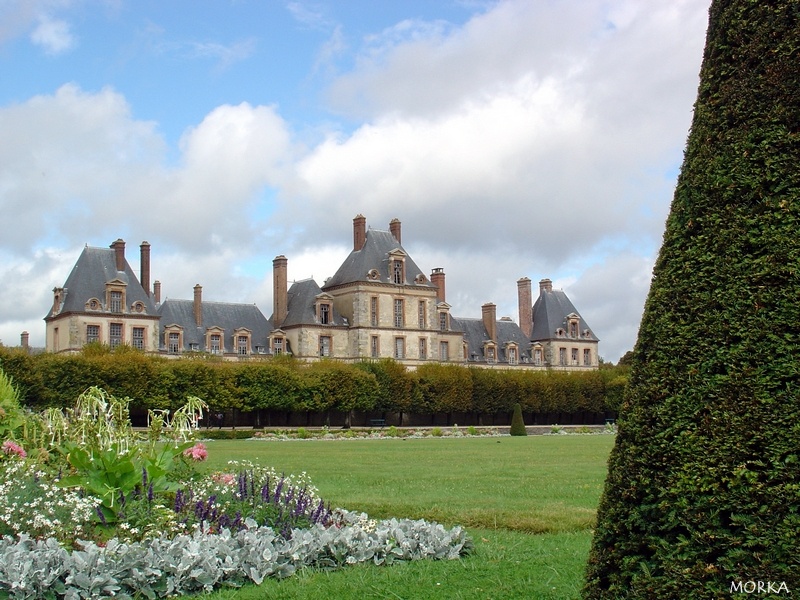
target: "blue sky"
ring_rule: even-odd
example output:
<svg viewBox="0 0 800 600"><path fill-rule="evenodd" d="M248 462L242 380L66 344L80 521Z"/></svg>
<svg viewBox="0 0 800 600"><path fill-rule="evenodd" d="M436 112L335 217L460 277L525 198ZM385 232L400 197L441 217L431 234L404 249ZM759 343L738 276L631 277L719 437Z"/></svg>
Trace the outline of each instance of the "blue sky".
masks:
<svg viewBox="0 0 800 600"><path fill-rule="evenodd" d="M363 212L370 226L385 230L394 216L403 222L403 245L424 271L443 266L448 278L448 300L457 316L478 317L483 302L496 302L499 314L517 318L516 279L548 277L566 291L601 340L601 355L612 362L633 345L690 123L707 21L708 0L567 0L287 1L0 0L0 201L4 230L0 248L0 342L16 345L21 331L29 330L32 345L44 345L44 314L84 245L106 246L120 236L128 242L128 260L137 268L139 242L152 243L153 278L161 280L165 297L190 298L195 282L204 285L204 298L257 303L268 316L272 311L271 260L280 253L289 257L289 279L329 278L350 250L353 216Z"/></svg>

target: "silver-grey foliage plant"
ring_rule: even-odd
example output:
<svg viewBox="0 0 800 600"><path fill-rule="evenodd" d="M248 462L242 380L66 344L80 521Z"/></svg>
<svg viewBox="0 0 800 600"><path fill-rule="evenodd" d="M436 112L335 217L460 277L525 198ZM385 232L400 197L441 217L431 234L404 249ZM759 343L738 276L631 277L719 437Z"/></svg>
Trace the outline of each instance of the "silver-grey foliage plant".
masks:
<svg viewBox="0 0 800 600"><path fill-rule="evenodd" d="M303 567L337 568L343 565L371 561L378 565L420 559L454 559L470 551L473 543L460 526L446 530L442 525L421 520L398 520L370 521L365 514L342 511L338 526L295 529L287 540L268 527L259 527L251 520L247 528L233 535L227 528L217 535L198 531L191 535L180 535L173 538L164 537L126 544L112 539L104 548L87 541L82 549L69 552L52 539L34 540L25 535L0 538L0 595L15 599L56 598L68 600L109 597L130 598L137 596L157 598L211 590L220 586L239 586L248 582L259 584L267 577L284 578Z"/></svg>

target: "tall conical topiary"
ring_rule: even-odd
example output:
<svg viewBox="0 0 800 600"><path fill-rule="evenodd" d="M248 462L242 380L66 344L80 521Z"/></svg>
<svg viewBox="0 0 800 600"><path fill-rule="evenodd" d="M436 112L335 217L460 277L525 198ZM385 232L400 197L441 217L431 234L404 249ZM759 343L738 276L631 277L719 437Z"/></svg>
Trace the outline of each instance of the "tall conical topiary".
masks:
<svg viewBox="0 0 800 600"><path fill-rule="evenodd" d="M514 406L510 430L510 436L526 436L527 432L522 413L521 405L518 403Z"/></svg>
<svg viewBox="0 0 800 600"><path fill-rule="evenodd" d="M630 383L621 408L618 434L600 507L584 591L585 598L720 598L770 585L781 594L800 591L800 277L800 4L795 0L714 0L710 9L709 27L692 127L633 356Z"/></svg>

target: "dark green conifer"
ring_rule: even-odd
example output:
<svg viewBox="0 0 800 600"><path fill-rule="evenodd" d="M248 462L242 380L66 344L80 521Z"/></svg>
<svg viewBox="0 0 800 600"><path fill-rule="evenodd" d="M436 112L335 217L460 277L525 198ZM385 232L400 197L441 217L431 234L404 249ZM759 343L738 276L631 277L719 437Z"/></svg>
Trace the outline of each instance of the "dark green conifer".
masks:
<svg viewBox="0 0 800 600"><path fill-rule="evenodd" d="M785 586L780 593L800 591L800 211L800 4L797 0L713 0L697 99L683 164L633 356L630 383L620 412L618 437L611 458L587 572L585 598L722 598L750 582Z"/></svg>
<svg viewBox="0 0 800 600"><path fill-rule="evenodd" d="M515 403L511 422L510 433L511 436L526 436L527 432L524 421L520 403Z"/></svg>

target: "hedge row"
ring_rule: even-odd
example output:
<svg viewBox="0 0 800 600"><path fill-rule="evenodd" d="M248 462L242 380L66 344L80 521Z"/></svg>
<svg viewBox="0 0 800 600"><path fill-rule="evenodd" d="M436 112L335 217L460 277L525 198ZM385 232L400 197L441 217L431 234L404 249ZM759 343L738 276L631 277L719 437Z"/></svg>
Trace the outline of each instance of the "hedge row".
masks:
<svg viewBox="0 0 800 600"><path fill-rule="evenodd" d="M176 360L154 357L126 348L111 351L101 348L89 348L79 355L27 354L17 350L0 347L0 365L20 389L23 402L33 409L72 406L77 396L90 386L101 386L114 396L132 398L132 408L151 409L174 409L183 404L188 394L205 398L213 411L237 410L242 411L272 410L313 412L336 411L383 411L424 414L459 412L490 414L511 411L518 402L526 412L602 412L616 409L626 377L609 370L577 373L494 370L432 363L411 371L395 361L387 360L349 364L336 361L305 363L288 357L246 362L225 362L204 357Z"/></svg>

